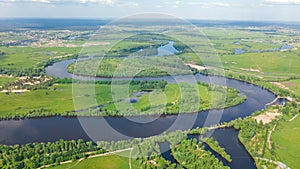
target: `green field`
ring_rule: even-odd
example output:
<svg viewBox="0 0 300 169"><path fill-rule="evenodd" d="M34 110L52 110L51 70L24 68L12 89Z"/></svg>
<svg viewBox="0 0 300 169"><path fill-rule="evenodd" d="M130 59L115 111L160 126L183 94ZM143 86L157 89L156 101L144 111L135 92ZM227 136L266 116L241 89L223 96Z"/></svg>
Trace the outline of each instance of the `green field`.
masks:
<svg viewBox="0 0 300 169"><path fill-rule="evenodd" d="M74 110L74 107L72 93L72 85L66 84L58 84L60 85L55 85L50 88L51 89L35 90L30 92L26 92L21 94L9 93L11 94L0 93L0 99L2 100L2 104L0 106L0 112L1 116L24 115L33 110L45 112L50 114L53 113L61 113L66 111L70 111ZM96 91L97 99L99 103L103 103L107 102L111 100L110 90L110 86L106 85L96 85ZM78 93L77 97L82 97L83 102L79 108L85 108L90 107L96 105L91 105L93 98L88 96L84 96L89 89L86 88L86 85L82 85L81 89L82 93Z"/></svg>
<svg viewBox="0 0 300 169"><path fill-rule="evenodd" d="M223 56L222 58L225 67L230 69L232 70L236 70L241 72L241 68L244 69L257 69L259 72L254 72L254 74L257 73L261 76L283 76L287 77L296 76L299 74L300 70L299 66L300 62L299 56L297 56L296 52L292 51L294 52L279 52L259 53L261 54L255 53L249 53L238 55L233 55ZM266 74L259 73L263 72Z"/></svg>
<svg viewBox="0 0 300 169"><path fill-rule="evenodd" d="M8 68L21 69L25 69L38 67L40 63L44 62L50 59L51 57L45 52L49 52L53 53L54 57L63 57L79 53L80 49L80 48L57 47L42 47L38 48L30 47L0 47L0 51L5 52L5 55L0 55L0 67Z"/></svg>
<svg viewBox="0 0 300 169"><path fill-rule="evenodd" d="M13 82L17 80L17 78L4 76L0 76L0 86L8 85L8 84ZM1 86L0 88L1 90Z"/></svg>
<svg viewBox="0 0 300 169"><path fill-rule="evenodd" d="M121 94L117 102L111 103L113 100L111 92L111 85L101 84L95 84L95 95L93 95L93 84L76 84L76 92L72 92L72 84L56 84L48 89L32 90L34 91L26 92L20 94L12 93L4 94L6 93L0 93L0 98L3 104L0 105L0 114L2 118L7 116L11 117L17 115L17 116L32 115L38 116L43 115L50 115L63 113L67 111L74 111L74 106L73 97L74 99L77 111L99 105L105 104L103 108L109 112L119 110L120 115L157 114L165 112L167 107L167 113L178 113L179 107L192 107L186 102L182 103L179 105L182 95L191 96L195 95L187 92L181 93L188 90L181 88L182 92L179 91L180 87L175 84L168 84L164 90L165 91L154 89L151 93L146 93L138 97L139 102L131 104L127 102L128 97L131 97L132 93L142 91L139 85L131 85L129 91L131 95L124 93L122 88L127 86L120 85L114 86L122 89ZM208 86L198 84L199 95L201 102L200 106L194 108L195 111L218 107L222 107L239 104L245 99L238 96L238 91L231 89L227 89L216 86L216 90L209 90ZM166 95L167 100L163 101L161 95ZM227 100L225 103L224 100L227 96ZM152 104L153 109L150 108Z"/></svg>
<svg viewBox="0 0 300 169"><path fill-rule="evenodd" d="M236 29L232 28L226 29L217 28L207 29L204 28L204 32L211 41L214 47L222 61L222 66L227 69L227 71L245 75L253 75L259 77L271 79L292 77L293 76L299 76L300 69L298 65L300 64L299 56L300 50L298 49L292 44L290 45L294 46L294 50L282 51L271 52L251 53L252 50L271 50L277 48L279 48L283 45L290 39L288 35L278 33L270 35L266 33L257 31L257 32L244 29ZM242 49L246 52L243 54L234 54L235 49ZM209 63L209 64L213 65L213 62Z"/></svg>
<svg viewBox="0 0 300 169"><path fill-rule="evenodd" d="M124 155L129 155L130 151L125 151L127 152L122 152L122 154L116 154L99 157L92 158L90 159L86 159L82 161L78 162L74 162L66 164L60 165L53 167L48 167L51 169L67 169L65 168L74 169L81 169L85 168L94 169L130 169L129 164L129 162L131 162L131 166L135 169L140 167L139 166L136 160L131 159L131 161ZM121 155L123 154L124 156Z"/></svg>
<svg viewBox="0 0 300 169"><path fill-rule="evenodd" d="M170 112L174 112L178 111L178 106L180 102L180 98L188 95L195 96L190 93L182 93L179 91L185 92L184 87L172 84L168 84L164 92L155 92L150 94L146 94L141 97L138 103L134 105L135 108L142 110L143 108L150 107L152 103L158 107L165 108L167 102L167 110ZM238 96L238 92L234 90L230 90L226 91L226 89L218 88L221 90L211 90L206 86L202 85L198 85L198 89L200 100L199 108L195 108L197 111L220 107L227 107L233 105L239 104L243 99ZM190 107L194 107L191 105L187 102L181 102L181 108ZM162 112L158 108L157 112ZM164 94L166 97L165 99Z"/></svg>
<svg viewBox="0 0 300 169"><path fill-rule="evenodd" d="M297 95L300 96L300 79L295 79L297 80L292 80L284 82L283 81L283 85L285 85L287 87Z"/></svg>
<svg viewBox="0 0 300 169"><path fill-rule="evenodd" d="M300 117L299 115L296 119L291 122L282 122L275 131L272 136L272 140L275 144L275 151L276 153L279 157L279 161L280 161L284 163L289 167L293 169L295 169L300 168L300 163L296 162L300 160L300 153L299 155L300 149L299 145L300 139Z"/></svg>
<svg viewBox="0 0 300 169"><path fill-rule="evenodd" d="M129 162L128 158L116 155L112 155L108 156L100 157L89 159L87 159L80 162L73 162L68 164L55 166L56 167L50 167L53 169L64 169L68 168L77 169L87 168L92 169L129 169Z"/></svg>
<svg viewBox="0 0 300 169"><path fill-rule="evenodd" d="M275 42L272 40L288 40L289 38L288 36L283 34L279 34L273 35L271 36L263 32L255 32L251 31L248 29L240 29L230 28L226 29L220 28L204 28L203 31L206 36L211 40L219 54L233 53L235 48L242 48L248 50L246 51L255 50L267 50L277 48L283 45L278 42L279 41ZM239 42L241 44L235 44L235 42ZM245 48L246 44L249 48Z"/></svg>

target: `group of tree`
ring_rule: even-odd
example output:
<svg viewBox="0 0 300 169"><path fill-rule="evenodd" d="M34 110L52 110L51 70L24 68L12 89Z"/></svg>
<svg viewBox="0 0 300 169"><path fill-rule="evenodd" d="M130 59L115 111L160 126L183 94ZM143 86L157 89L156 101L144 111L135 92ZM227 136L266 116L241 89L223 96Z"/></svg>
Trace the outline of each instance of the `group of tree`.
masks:
<svg viewBox="0 0 300 169"><path fill-rule="evenodd" d="M193 168L228 168L223 165L211 152L205 150L201 142L199 142L196 140L189 140L187 136L189 134L205 134L208 130L205 128L197 128L192 130L184 131L177 131L169 133L164 133L160 135L142 139L140 138L129 140L106 142L105 141L97 142L98 145L107 149L111 151L128 148L133 148L132 153L132 160L137 160L140 166L147 169L154 168ZM163 143L164 142L169 142L170 144L171 152L176 162L172 162L164 158L160 149L159 143Z"/></svg>
<svg viewBox="0 0 300 169"><path fill-rule="evenodd" d="M78 159L88 157L91 153L95 153L99 154L104 153L107 151L90 142L86 142L81 139L77 141L73 140L69 141L61 140L51 143L52 142L44 143L33 143L22 145L6 146L8 145L0 145L0 168L14 168L18 169L25 168L36 168L40 167L44 165L58 164L65 161L72 160L74 161Z"/></svg>
<svg viewBox="0 0 300 169"><path fill-rule="evenodd" d="M166 87L167 83L168 82L164 80L160 81L145 81L139 80L141 81L133 80L135 81L131 81L130 84L131 85L138 85L141 90L147 90L160 89L164 89Z"/></svg>
<svg viewBox="0 0 300 169"><path fill-rule="evenodd" d="M232 160L230 156L225 150L224 148L220 147L219 143L216 141L211 137L209 138L205 138L201 140L203 141L212 149L219 154L225 159L229 162L233 161Z"/></svg>
<svg viewBox="0 0 300 169"><path fill-rule="evenodd" d="M184 140L177 145L172 149L172 153L173 155L181 165L185 168L200 168L211 169L220 168L228 169L230 168L226 166L216 158L215 157L211 152L207 151L205 151L204 146L195 139L191 140Z"/></svg>

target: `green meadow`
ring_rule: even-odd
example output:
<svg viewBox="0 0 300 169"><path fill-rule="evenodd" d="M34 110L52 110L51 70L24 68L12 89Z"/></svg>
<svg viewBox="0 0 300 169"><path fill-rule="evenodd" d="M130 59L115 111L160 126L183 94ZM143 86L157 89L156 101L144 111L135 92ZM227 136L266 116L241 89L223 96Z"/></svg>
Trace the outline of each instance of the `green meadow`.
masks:
<svg viewBox="0 0 300 169"><path fill-rule="evenodd" d="M141 90L140 86L134 85L130 86L129 93L126 93L123 85L117 86L121 91L120 97L119 97L113 101L113 97L118 92L111 92L112 88L112 85L100 84L76 84L73 92L71 84L56 84L47 89L42 89L16 94L18 93L0 93L0 98L3 104L0 105L0 113L1 117L23 116L32 114L39 115L39 113L46 115L50 115L73 111L74 111L76 105L76 110L80 110L103 104L103 110L112 111L121 111L122 115L145 114L156 114L160 112L166 112L165 108L166 106L169 113L178 113L178 109L181 105L190 107L187 101L183 102L182 100L182 96L188 97L193 96L196 94L189 93L187 89L181 88L175 84L167 84L164 90L158 89L152 89L152 92L143 94L137 98L137 103L129 103L127 100L131 97L134 92L140 92ZM200 98L200 105L193 110L201 110L220 107L227 107L231 105L235 105L243 102L244 98L238 96L239 92L235 90L219 87L215 87L216 91L209 86L198 84L198 88L199 94L195 96ZM167 97L164 101L162 96ZM227 97L226 101L223 100ZM151 110L148 109L152 106Z"/></svg>
<svg viewBox="0 0 300 169"><path fill-rule="evenodd" d="M289 52L291 51L286 51L288 52L274 52L258 53L247 53L239 55L224 55L222 58L225 67L231 70L236 70L240 72L244 69L255 69L260 72L253 72L258 74L261 76L282 76L287 77L294 76L298 75L300 71L300 67L298 65L300 64L300 60L295 51ZM247 72L247 70L243 71Z"/></svg>
<svg viewBox="0 0 300 169"><path fill-rule="evenodd" d="M23 115L35 110L38 111L48 112L50 116L52 112L53 113L61 113L67 111L73 111L74 109L73 99L72 92L72 85L66 84L60 84L52 86L50 89L44 89L27 92L20 94L11 93L7 94L3 93L0 93L0 100L3 102L0 106L0 115L2 116ZM103 103L107 102L111 100L110 86L106 85L96 85L96 93L97 99L99 103ZM89 89L85 87L87 85L83 85L78 87L81 88L80 93L78 93L77 97L82 97L83 102L81 107L77 108L85 108L95 106L91 104L93 98L85 95Z"/></svg>
<svg viewBox="0 0 300 169"><path fill-rule="evenodd" d="M292 80L283 82L281 83L287 87L297 95L300 96L300 79L294 79L296 80Z"/></svg>
<svg viewBox="0 0 300 169"><path fill-rule="evenodd" d="M138 163L137 161L133 159L129 160L130 159L126 156L129 156L130 152L131 151L127 151L125 152L109 155L103 156L87 159L85 159L79 162L80 161L76 161L71 163L59 165L53 167L49 167L49 169L67 169L65 168L74 169L80 169L84 168L95 169L130 169L129 162L131 166L131 167L135 169L140 168Z"/></svg>
<svg viewBox="0 0 300 169"><path fill-rule="evenodd" d="M291 122L284 122L280 123L276 130L272 135L272 140L275 145L275 151L278 156L280 161L284 163L289 167L293 169L300 168L300 163L298 162L300 158L300 153L299 155L300 149L299 145L300 139L300 116L299 116Z"/></svg>
<svg viewBox="0 0 300 169"><path fill-rule="evenodd" d="M14 77L0 76L0 86L8 85L8 84L13 82L17 80L18 79Z"/></svg>
<svg viewBox="0 0 300 169"><path fill-rule="evenodd" d="M49 52L53 53L54 57L63 57L76 54L80 52L80 48L58 47L5 47L0 47L0 51L5 52L5 55L0 55L0 67L9 68L19 69L23 69L34 68L39 67L39 64L48 60L52 57L45 52Z"/></svg>

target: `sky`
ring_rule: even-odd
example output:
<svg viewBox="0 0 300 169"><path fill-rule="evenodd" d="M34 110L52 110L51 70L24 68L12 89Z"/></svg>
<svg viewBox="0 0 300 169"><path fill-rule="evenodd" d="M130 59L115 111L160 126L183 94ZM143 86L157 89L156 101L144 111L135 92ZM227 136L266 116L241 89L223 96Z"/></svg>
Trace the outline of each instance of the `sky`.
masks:
<svg viewBox="0 0 300 169"><path fill-rule="evenodd" d="M118 18L143 13L162 13L186 19L217 20L229 20L274 21L283 21L300 22L300 0L0 0L0 18L17 18L21 17L32 18Z"/></svg>

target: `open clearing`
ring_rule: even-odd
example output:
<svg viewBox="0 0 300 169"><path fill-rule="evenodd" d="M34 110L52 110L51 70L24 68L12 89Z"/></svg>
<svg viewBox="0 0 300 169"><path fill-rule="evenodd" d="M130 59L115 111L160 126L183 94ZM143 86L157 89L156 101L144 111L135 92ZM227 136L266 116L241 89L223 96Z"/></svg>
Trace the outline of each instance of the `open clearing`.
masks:
<svg viewBox="0 0 300 169"><path fill-rule="evenodd" d="M274 111L269 111L254 117L253 117L258 123L262 122L263 124L267 124L271 122L277 118L277 117L283 115L279 112L277 111L279 110L272 110Z"/></svg>
<svg viewBox="0 0 300 169"><path fill-rule="evenodd" d="M139 165L138 165L137 161L133 160L128 160L130 159L126 157L130 155L130 150L128 151L111 155L97 157L83 160L78 162L78 161L66 164L50 167L52 169L64 169L68 168L69 169L80 169L84 168L95 169L130 169L129 161L130 163L131 161L131 166L133 169L138 168Z"/></svg>
<svg viewBox="0 0 300 169"><path fill-rule="evenodd" d="M287 82L282 82L282 83L297 95L300 96L300 79L294 79L296 80L285 81Z"/></svg>
<svg viewBox="0 0 300 169"><path fill-rule="evenodd" d="M271 139L272 142L275 143L275 149L276 155L277 153L279 157L279 161L281 161L291 168L296 168L294 169L300 168L300 162L299 164L300 157L300 153L299 155L300 149L300 145L299 147L300 139L300 118L299 116L290 122L284 122L280 123L276 130L273 133Z"/></svg>
<svg viewBox="0 0 300 169"><path fill-rule="evenodd" d="M5 55L0 55L0 67L19 69L26 69L36 67L38 67L38 64L51 58L51 56L47 55L47 52L51 52L55 56L66 56L72 54L78 53L80 48L57 47L45 47L41 48L25 47L0 47L0 51L2 51L6 53Z"/></svg>

